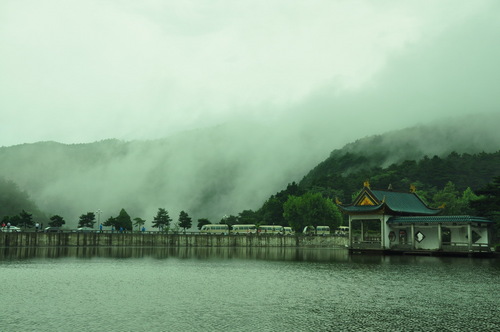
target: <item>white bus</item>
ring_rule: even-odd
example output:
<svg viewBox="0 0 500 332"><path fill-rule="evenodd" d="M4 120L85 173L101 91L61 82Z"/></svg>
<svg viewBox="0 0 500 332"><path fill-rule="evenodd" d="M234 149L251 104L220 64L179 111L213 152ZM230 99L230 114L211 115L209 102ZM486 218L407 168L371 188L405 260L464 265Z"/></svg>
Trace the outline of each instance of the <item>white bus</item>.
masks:
<svg viewBox="0 0 500 332"><path fill-rule="evenodd" d="M303 234L308 235L314 235L316 231L315 227L313 226L305 226L303 230Z"/></svg>
<svg viewBox="0 0 500 332"><path fill-rule="evenodd" d="M277 225L262 225L258 227L258 230L259 234L283 234L283 226Z"/></svg>
<svg viewBox="0 0 500 332"><path fill-rule="evenodd" d="M226 235L229 233L229 229L227 224L205 224L207 225L203 225L200 231L200 233L205 234L221 234Z"/></svg>
<svg viewBox="0 0 500 332"><path fill-rule="evenodd" d="M232 228L231 233L236 235L243 234L254 234L257 232L257 228L256 225L252 224L242 224L240 225L233 225Z"/></svg>
<svg viewBox="0 0 500 332"><path fill-rule="evenodd" d="M349 233L349 227L347 226L339 226L337 230L335 232L336 236L337 235L347 236Z"/></svg>
<svg viewBox="0 0 500 332"><path fill-rule="evenodd" d="M330 235L330 227L328 226L317 226L316 229L316 235L321 235L323 236Z"/></svg>
<svg viewBox="0 0 500 332"><path fill-rule="evenodd" d="M295 233L291 227L284 227L283 229L284 235L295 235Z"/></svg>

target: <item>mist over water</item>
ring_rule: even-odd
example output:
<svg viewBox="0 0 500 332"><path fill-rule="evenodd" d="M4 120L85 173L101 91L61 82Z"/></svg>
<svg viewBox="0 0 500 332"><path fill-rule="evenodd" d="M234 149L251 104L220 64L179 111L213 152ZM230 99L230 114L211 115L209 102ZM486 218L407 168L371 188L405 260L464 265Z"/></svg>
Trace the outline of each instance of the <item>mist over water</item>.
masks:
<svg viewBox="0 0 500 332"><path fill-rule="evenodd" d="M179 249L113 248L76 253L77 248L62 248L57 254L49 248L40 248L31 252L10 250L0 256L4 291L2 295L2 324L10 330L26 330L49 331L70 329L78 331L100 330L115 331L131 330L138 331L194 331L207 330L230 331L293 331L376 331L380 330L395 331L407 330L418 331L494 331L500 328L498 301L500 265L498 259L483 259L392 256L348 256L345 250L260 248L251 250L239 248L185 248Z"/></svg>

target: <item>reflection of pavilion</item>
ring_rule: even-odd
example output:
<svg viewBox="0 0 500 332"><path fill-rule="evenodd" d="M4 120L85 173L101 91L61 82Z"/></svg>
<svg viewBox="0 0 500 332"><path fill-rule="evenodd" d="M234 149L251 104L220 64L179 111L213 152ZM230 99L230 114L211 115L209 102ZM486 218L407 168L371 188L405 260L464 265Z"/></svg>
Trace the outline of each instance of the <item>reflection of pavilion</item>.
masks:
<svg viewBox="0 0 500 332"><path fill-rule="evenodd" d="M490 232L492 221L484 218L469 216L438 216L441 210L428 207L418 196L413 189L408 192L398 192L391 190L371 190L367 182L364 187L352 204L344 205L338 202L339 208L349 216L349 248L351 252L370 252L428 254L463 254L490 253Z"/></svg>

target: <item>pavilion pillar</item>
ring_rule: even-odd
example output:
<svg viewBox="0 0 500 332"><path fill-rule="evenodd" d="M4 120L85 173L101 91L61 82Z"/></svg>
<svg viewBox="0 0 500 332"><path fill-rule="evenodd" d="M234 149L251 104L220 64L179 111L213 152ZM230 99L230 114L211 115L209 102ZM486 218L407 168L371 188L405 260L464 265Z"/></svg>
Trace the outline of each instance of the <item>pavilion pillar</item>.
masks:
<svg viewBox="0 0 500 332"><path fill-rule="evenodd" d="M381 218L380 221L380 226L381 232L380 230L381 235L380 244L382 249L386 249L385 242L385 229L384 224L383 222L384 218Z"/></svg>
<svg viewBox="0 0 500 332"><path fill-rule="evenodd" d="M364 242L364 222L365 221L361 220L361 242Z"/></svg>
<svg viewBox="0 0 500 332"><path fill-rule="evenodd" d="M349 215L349 230L348 234L349 240L349 247L352 248L352 232L353 234L352 229L352 225L351 221L352 221L351 217Z"/></svg>
<svg viewBox="0 0 500 332"><path fill-rule="evenodd" d="M470 252L472 249L472 230L470 222L467 226L468 240L468 248Z"/></svg>
<svg viewBox="0 0 500 332"><path fill-rule="evenodd" d="M440 224L438 224L438 249L441 250L442 248L442 225Z"/></svg>
<svg viewBox="0 0 500 332"><path fill-rule="evenodd" d="M413 224L411 224L411 238L410 236L411 240L411 248L413 251L416 247L415 246L415 225Z"/></svg>

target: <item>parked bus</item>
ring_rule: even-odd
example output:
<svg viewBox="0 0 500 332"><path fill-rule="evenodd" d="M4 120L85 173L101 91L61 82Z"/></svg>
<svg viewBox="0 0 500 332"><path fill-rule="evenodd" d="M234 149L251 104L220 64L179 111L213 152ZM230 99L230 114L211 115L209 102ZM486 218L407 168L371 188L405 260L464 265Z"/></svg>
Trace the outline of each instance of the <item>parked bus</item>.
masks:
<svg viewBox="0 0 500 332"><path fill-rule="evenodd" d="M303 233L305 235L314 235L316 231L315 227L313 226L306 226L305 228L304 226Z"/></svg>
<svg viewBox="0 0 500 332"><path fill-rule="evenodd" d="M243 234L254 234L257 232L257 228L256 225L252 224L242 224L240 225L233 225L232 228L231 233L236 235Z"/></svg>
<svg viewBox="0 0 500 332"><path fill-rule="evenodd" d="M316 235L321 235L323 236L330 235L330 227L328 226L317 226L316 229Z"/></svg>
<svg viewBox="0 0 500 332"><path fill-rule="evenodd" d="M205 234L221 234L226 235L229 233L229 229L227 224L205 224L207 225L203 225L200 231L200 233Z"/></svg>
<svg viewBox="0 0 500 332"><path fill-rule="evenodd" d="M291 227L283 227L283 234L286 235L295 235L295 233Z"/></svg>
<svg viewBox="0 0 500 332"><path fill-rule="evenodd" d="M349 233L349 227L347 226L339 226L337 230L335 232L336 235L347 236Z"/></svg>
<svg viewBox="0 0 500 332"><path fill-rule="evenodd" d="M277 225L262 225L258 227L258 230L259 234L283 234L283 226Z"/></svg>

